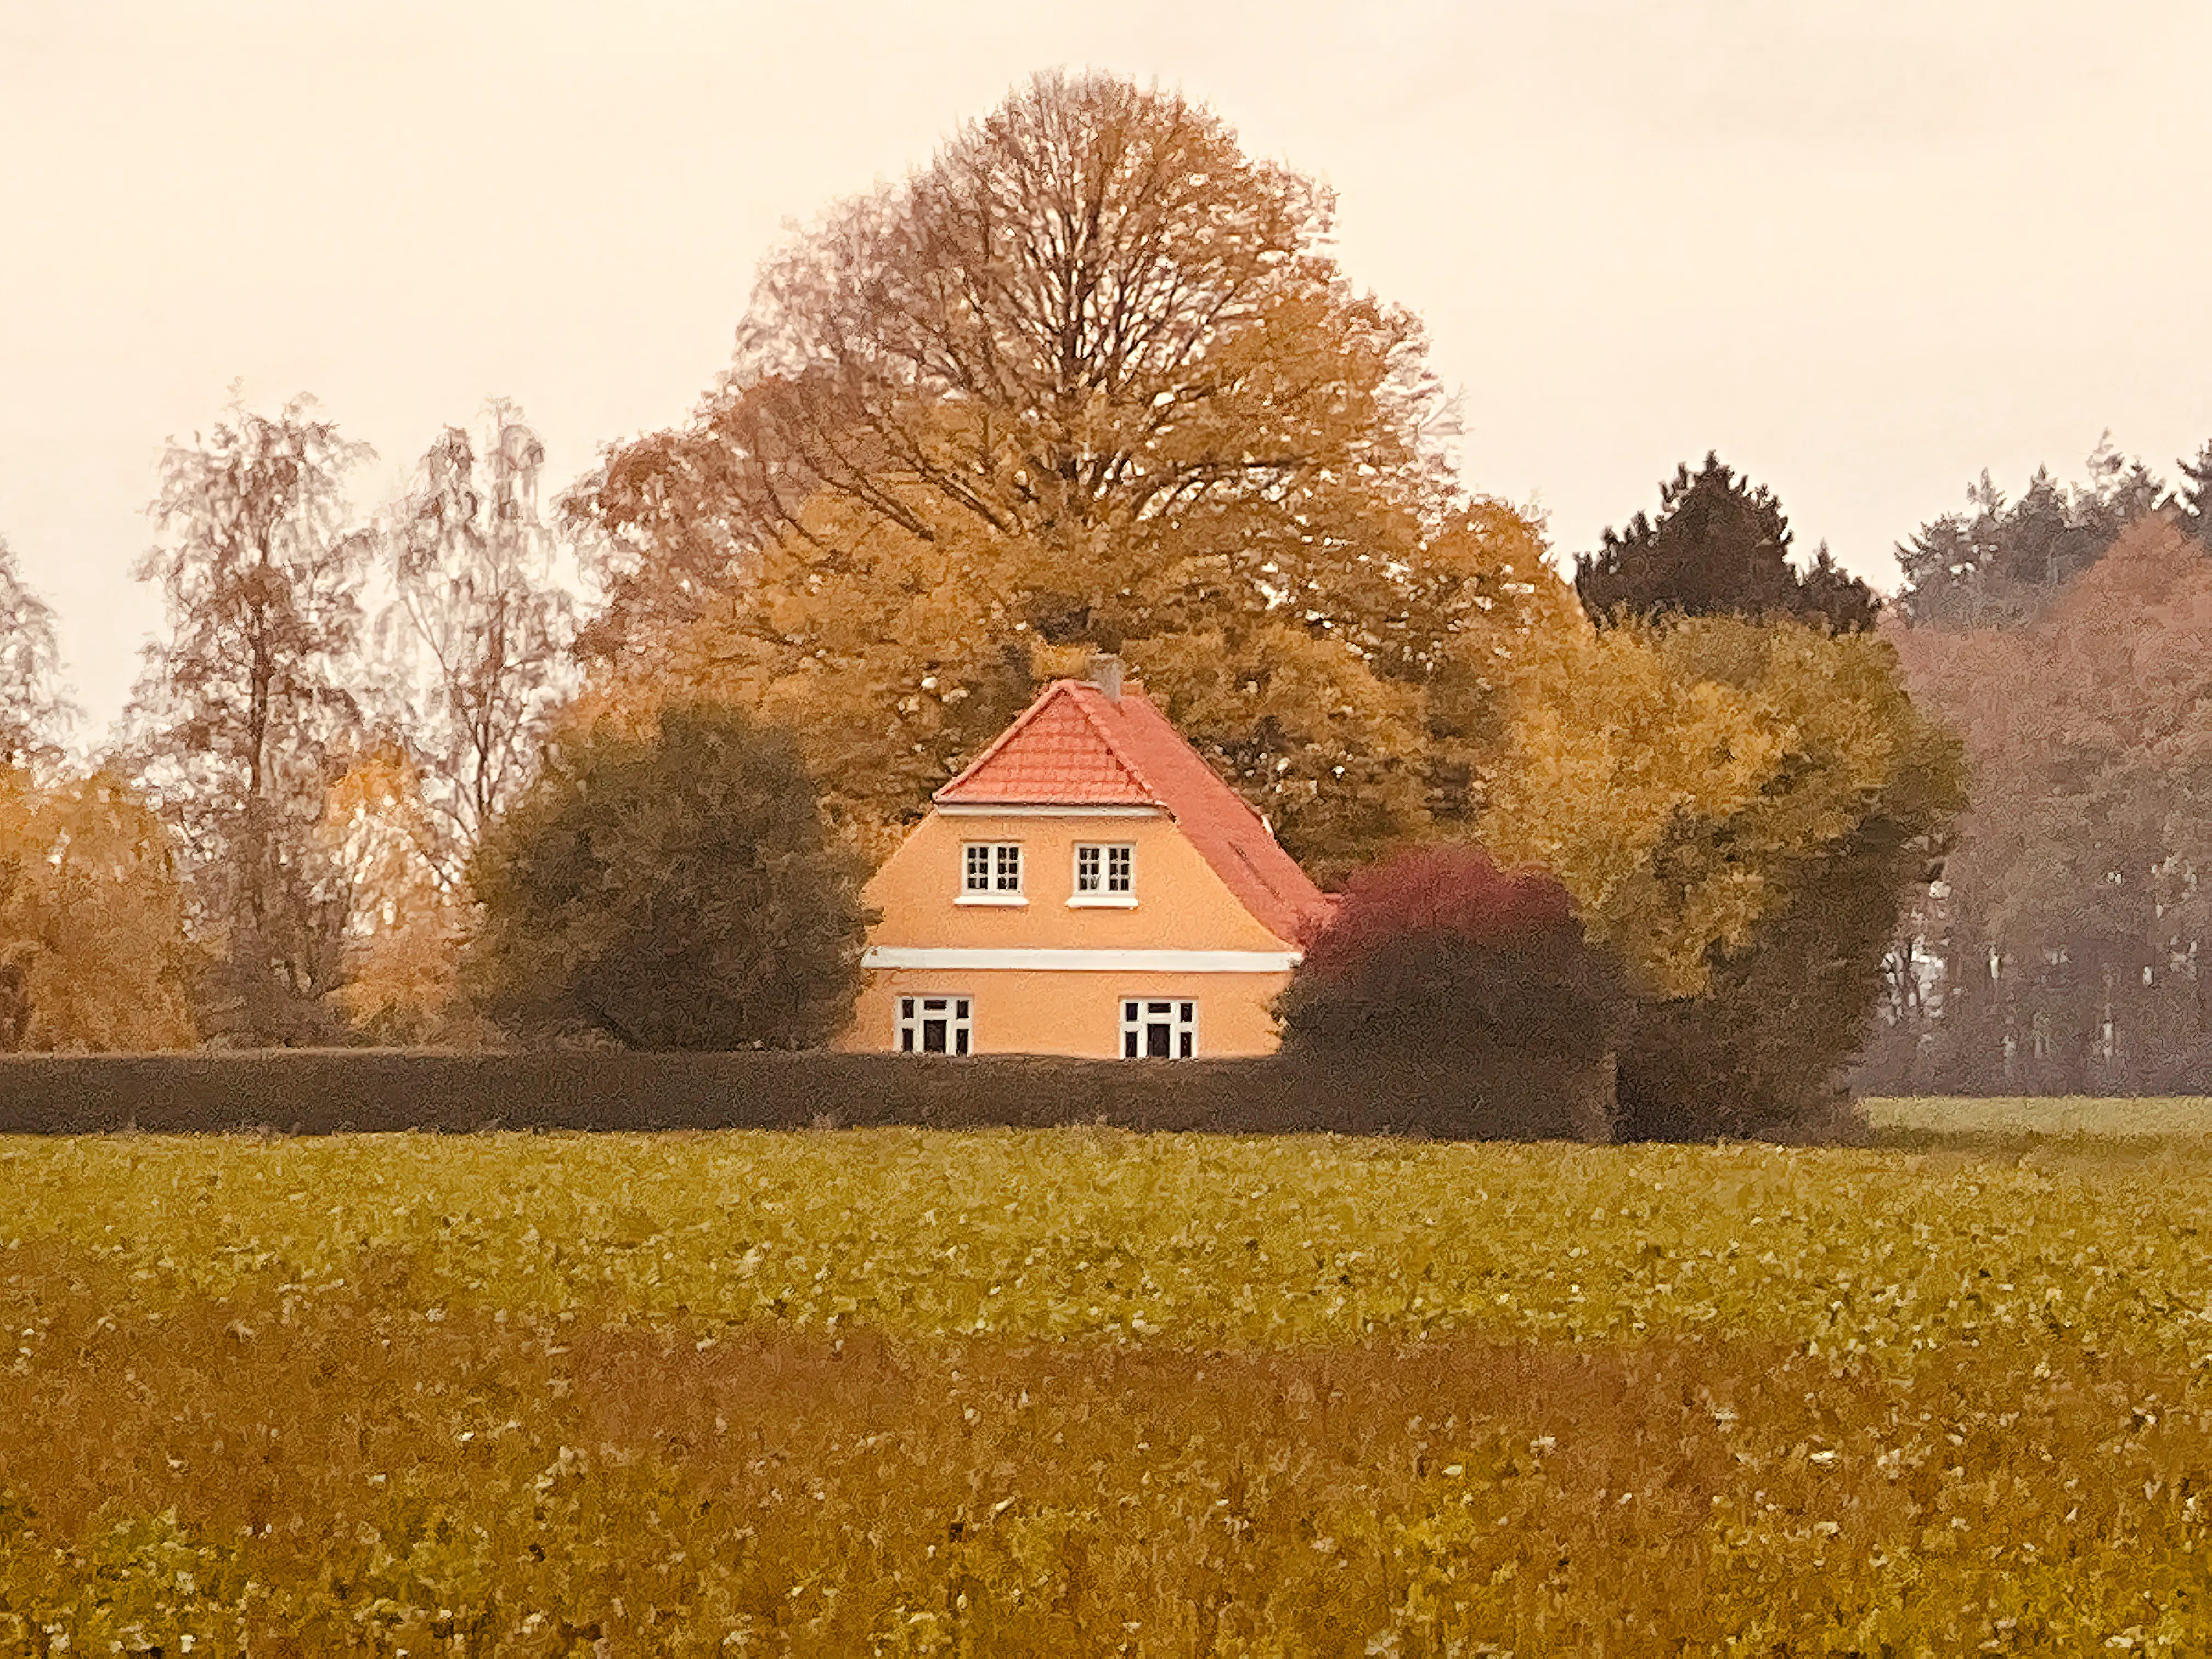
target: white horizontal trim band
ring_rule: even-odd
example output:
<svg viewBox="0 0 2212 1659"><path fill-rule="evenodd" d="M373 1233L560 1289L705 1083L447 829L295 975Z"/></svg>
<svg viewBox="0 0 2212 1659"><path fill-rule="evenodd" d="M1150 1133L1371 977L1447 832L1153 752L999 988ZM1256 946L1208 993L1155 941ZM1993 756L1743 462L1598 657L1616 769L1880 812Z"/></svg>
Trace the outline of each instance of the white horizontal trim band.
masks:
<svg viewBox="0 0 2212 1659"><path fill-rule="evenodd" d="M951 971L989 969L1185 973L1278 973L1290 971L1302 958L1297 951L1019 948L980 949L877 946L866 951L862 966L872 969L915 969Z"/></svg>
<svg viewBox="0 0 2212 1659"><path fill-rule="evenodd" d="M933 809L941 816L957 817L1125 817L1150 818L1164 816L1163 809L1146 805L1020 805L950 804L939 803Z"/></svg>

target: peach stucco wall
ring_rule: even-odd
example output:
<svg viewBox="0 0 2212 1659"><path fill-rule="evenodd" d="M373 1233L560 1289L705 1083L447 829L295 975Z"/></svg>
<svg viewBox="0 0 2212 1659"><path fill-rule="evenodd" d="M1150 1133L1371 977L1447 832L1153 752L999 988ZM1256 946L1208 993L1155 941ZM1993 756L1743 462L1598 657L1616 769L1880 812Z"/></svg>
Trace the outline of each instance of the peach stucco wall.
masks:
<svg viewBox="0 0 2212 1659"><path fill-rule="evenodd" d="M1165 816L931 815L914 830L869 883L866 900L881 915L869 939L877 946L951 949L1161 950L1281 952L1294 948L1253 917ZM975 1053L1049 1053L1113 1058L1120 1054L1120 1002L1127 996L1197 1000L1199 1053L1214 1056L1268 1053L1278 1044L1269 1004L1288 982L1287 971L1218 973L1017 969L953 969L900 968L869 970L854 1020L839 1046L860 1051L896 1048L896 999L904 994L961 994L975 999L973 1042ZM1024 847L1024 905L959 904L963 845L1018 841ZM1078 842L1134 844L1133 908L1071 907Z"/></svg>
<svg viewBox="0 0 2212 1659"><path fill-rule="evenodd" d="M972 948L1083 948L1280 951L1290 947L1250 915L1165 815L1101 817L951 816L935 812L915 829L868 884L867 901L883 917L870 936L875 945ZM1134 843L1134 908L1072 908L1074 848L1079 842ZM1025 906L1006 907L958 905L964 844L1018 842L1024 848Z"/></svg>
<svg viewBox="0 0 2212 1659"><path fill-rule="evenodd" d="M1194 1000L1197 1004L1197 1052L1205 1058L1269 1054L1278 1046L1278 1033L1268 1005L1289 981L1289 974L1119 973L1106 971L952 970L895 969L871 970L852 1025L839 1045L851 1050L878 1051L897 1048L896 1006L902 995L960 995L973 998L973 1052L1051 1054L1112 1059L1121 1054L1121 1002L1126 998Z"/></svg>

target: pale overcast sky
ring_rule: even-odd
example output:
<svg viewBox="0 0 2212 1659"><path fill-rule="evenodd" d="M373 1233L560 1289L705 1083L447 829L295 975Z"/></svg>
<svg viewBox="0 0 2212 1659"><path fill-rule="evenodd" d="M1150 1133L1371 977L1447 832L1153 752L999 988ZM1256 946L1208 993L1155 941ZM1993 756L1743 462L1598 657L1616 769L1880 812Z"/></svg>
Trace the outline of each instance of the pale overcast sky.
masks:
<svg viewBox="0 0 2212 1659"><path fill-rule="evenodd" d="M791 222L923 161L943 136L1039 67L1093 66L1178 86L1232 122L1247 148L1324 177L1340 195L1340 258L1354 278L1426 319L1439 371L1462 394L1462 471L1472 486L1542 507L1565 553L1655 501L1658 480L1711 447L1778 492L1805 547L1826 538L1845 565L1887 585L1889 547L1989 466L2013 490L2039 461L2071 476L2103 430L2164 471L2212 434L2211 8L2192 0L2131 3L1588 0L1588 3L538 3L0 0L0 530L62 614L64 650L95 740L120 707L159 605L131 580L163 441L210 422L234 379L264 408L303 389L380 457L356 482L364 507L397 484L441 422L468 418L495 392L521 401L565 482L606 442L684 419L725 362L757 262Z"/></svg>

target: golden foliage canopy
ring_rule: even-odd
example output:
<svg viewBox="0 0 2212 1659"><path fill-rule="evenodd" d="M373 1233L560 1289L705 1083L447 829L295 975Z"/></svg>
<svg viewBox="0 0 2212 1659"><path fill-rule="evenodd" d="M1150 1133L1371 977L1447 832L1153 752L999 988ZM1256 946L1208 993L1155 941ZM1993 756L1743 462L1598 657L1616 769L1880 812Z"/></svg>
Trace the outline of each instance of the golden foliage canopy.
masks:
<svg viewBox="0 0 2212 1659"><path fill-rule="evenodd" d="M157 1049L188 1046L197 1040L185 996L193 957L185 936L185 909L167 829L122 781L107 771L70 776L41 787L21 769L0 771L0 1037L9 1048L39 1050Z"/></svg>
<svg viewBox="0 0 2212 1659"><path fill-rule="evenodd" d="M1468 820L1498 731L1504 672L1524 638L1573 603L1546 568L1534 527L1511 509L1482 502L1462 507L1390 561L1359 553L1305 606L1265 592L1267 572L1240 582L1235 555L1135 546L1126 557L1102 534L1093 564L1120 577L1114 598L1128 620L1112 639L1180 727L1272 820L1291 850L1325 870L1360 861L1384 845ZM831 811L876 842L925 810L929 795L1007 724L1044 678L1081 669L1087 643L1048 637L1027 617L1080 567L1060 544L945 515L933 535L918 536L825 495L800 526L765 546L753 574L643 652L607 666L586 694L587 720L697 696L743 703L796 731Z"/></svg>
<svg viewBox="0 0 2212 1659"><path fill-rule="evenodd" d="M364 747L326 790L317 836L353 896L345 932L343 981L331 994L353 1030L385 1042L450 1041L458 1034L457 960L468 914L464 891L447 872L443 855L450 847L451 818L426 799L420 771L404 747L391 740Z"/></svg>
<svg viewBox="0 0 2212 1659"><path fill-rule="evenodd" d="M1244 154L1219 118L1180 97L1105 77L1042 77L960 134L918 175L839 208L766 267L730 374L690 427L621 448L570 503L599 535L612 602L592 642L622 663L598 688L601 708L652 696L658 674L690 695L736 695L799 726L833 804L877 830L911 816L1046 676L1097 649L1118 651L1301 854L1327 869L1468 816L1496 726L1498 669L1552 588L1534 525L1511 509L1460 495L1436 445L1444 410L1415 319L1352 288L1327 247L1334 205L1322 185Z"/></svg>
<svg viewBox="0 0 2212 1659"><path fill-rule="evenodd" d="M1567 884L1595 935L1616 945L1660 997L1692 996L1705 990L1716 960L1749 945L1759 925L1786 905L1814 868L1878 815L1891 819L1902 841L1934 840L1962 804L1957 744L1912 707L1890 644L1865 633L1832 635L1817 623L1718 617L1607 629L1562 628L1539 636L1518 668L1511 739L1494 779L1482 836L1501 860L1543 865Z"/></svg>

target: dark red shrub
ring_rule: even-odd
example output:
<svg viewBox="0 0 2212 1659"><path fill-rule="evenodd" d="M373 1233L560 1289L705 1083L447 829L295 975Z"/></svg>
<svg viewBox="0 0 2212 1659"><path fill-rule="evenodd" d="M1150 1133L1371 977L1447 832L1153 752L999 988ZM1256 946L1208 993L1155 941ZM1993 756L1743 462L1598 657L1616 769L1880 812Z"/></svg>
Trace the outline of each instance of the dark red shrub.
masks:
<svg viewBox="0 0 2212 1659"><path fill-rule="evenodd" d="M1410 849L1353 876L1328 925L1305 948L1305 966L1317 973L1335 977L1357 970L1380 950L1410 933L1435 932L1482 944L1524 939L1574 925L1571 899L1555 878L1538 869L1501 871L1483 849L1469 844Z"/></svg>
<svg viewBox="0 0 2212 1659"><path fill-rule="evenodd" d="M1307 944L1302 965L1278 1006L1287 1048L1307 1052L1425 1054L1437 1058L1504 1049L1587 1060L1613 1049L1628 1005L1621 972L1613 957L1586 939L1569 896L1554 877L1538 870L1503 871L1478 847L1451 846L1404 852L1354 878L1324 929Z"/></svg>

